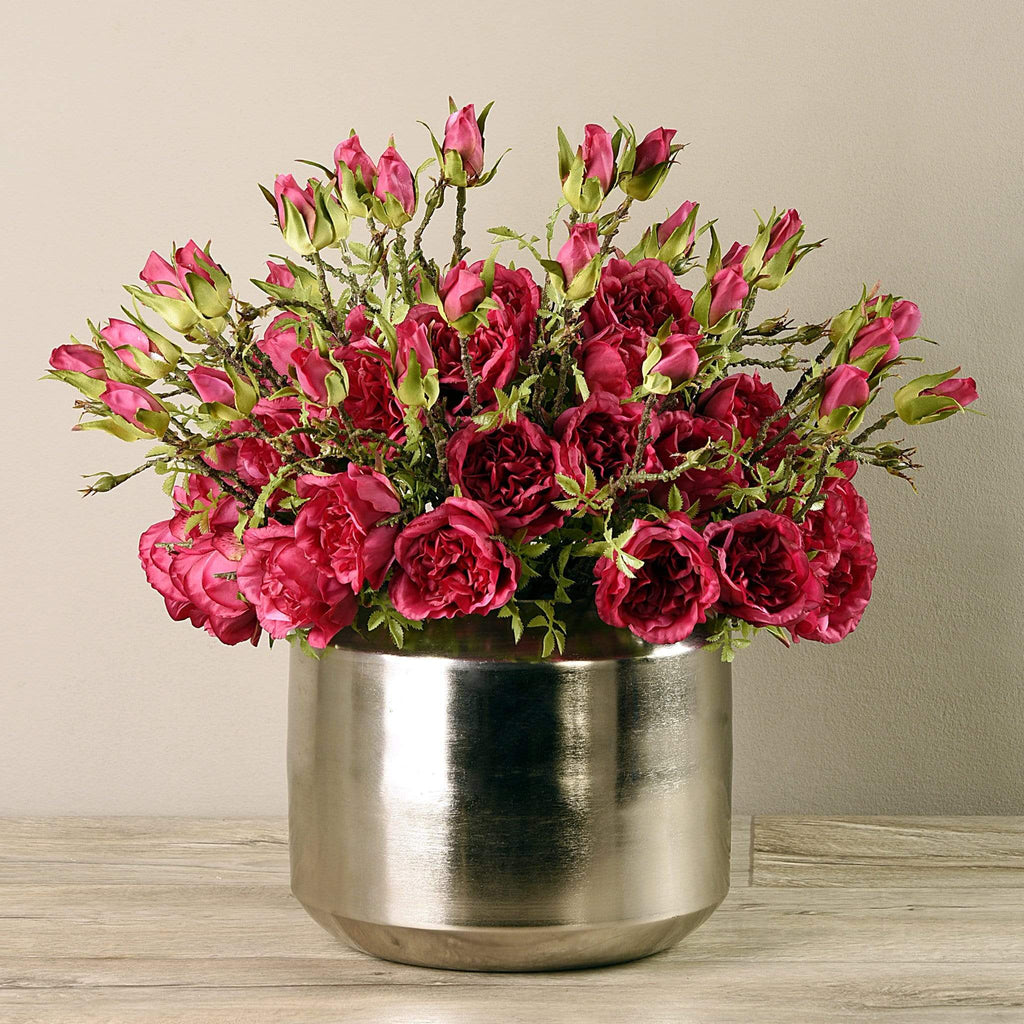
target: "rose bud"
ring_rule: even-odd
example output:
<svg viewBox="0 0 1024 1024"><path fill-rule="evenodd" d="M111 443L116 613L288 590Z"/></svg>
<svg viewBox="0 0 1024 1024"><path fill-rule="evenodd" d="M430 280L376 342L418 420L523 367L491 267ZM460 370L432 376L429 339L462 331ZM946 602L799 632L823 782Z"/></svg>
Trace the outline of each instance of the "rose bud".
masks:
<svg viewBox="0 0 1024 1024"><path fill-rule="evenodd" d="M113 381L108 381L105 389L99 398L113 413L121 417L143 432L157 436L162 436L168 425L169 417L163 405L152 395L141 387Z"/></svg>
<svg viewBox="0 0 1024 1024"><path fill-rule="evenodd" d="M626 194L635 199L646 200L653 196L665 179L676 147L672 147L672 139L677 132L673 129L658 128L651 131L636 147L632 169L621 177L620 186Z"/></svg>
<svg viewBox="0 0 1024 1024"><path fill-rule="evenodd" d="M856 361L868 356L872 349L881 349L882 351L865 360L872 372L899 356L900 342L894 328L893 319L886 317L879 317L869 322L857 332L848 357L850 361Z"/></svg>
<svg viewBox="0 0 1024 1024"><path fill-rule="evenodd" d="M296 282L295 276L286 264L267 261L268 273L266 279L266 283L287 289L292 289Z"/></svg>
<svg viewBox="0 0 1024 1024"><path fill-rule="evenodd" d="M470 104L451 113L446 122L442 148L443 153L447 158L449 153L457 155L467 184L476 180L483 171L484 157L484 142L481 130L476 117L474 105ZM448 161L444 163L447 170Z"/></svg>
<svg viewBox="0 0 1024 1024"><path fill-rule="evenodd" d="M152 366L152 360L162 358L163 354L153 342L149 335L134 323L118 319L112 318L106 327L100 329L99 334L114 351L120 361L136 372L145 375L158 368Z"/></svg>
<svg viewBox="0 0 1024 1024"><path fill-rule="evenodd" d="M710 301L707 326L712 327L731 312L740 309L749 292L749 286L739 269L734 267L724 267L715 273L710 284Z"/></svg>
<svg viewBox="0 0 1024 1024"><path fill-rule="evenodd" d="M818 410L819 421L827 430L838 430L846 426L848 419L867 404L870 394L867 371L851 364L843 364L830 371L824 380L823 391Z"/></svg>
<svg viewBox="0 0 1024 1024"><path fill-rule="evenodd" d="M199 365L190 370L187 374L200 399L205 403L219 403L232 408L235 403L235 397L234 388L228 375L225 371L210 367Z"/></svg>
<svg viewBox="0 0 1024 1024"><path fill-rule="evenodd" d="M338 144L334 152L334 159L337 177L340 186L347 171L351 173L357 194L364 195L372 192L377 170L373 162L361 145L358 135L353 132L349 137Z"/></svg>
<svg viewBox="0 0 1024 1024"><path fill-rule="evenodd" d="M674 333L669 335L660 344L660 358L653 368L653 372L669 378L674 387L685 381L690 380L695 376L699 367L699 358L695 345L700 339L700 335L685 335Z"/></svg>
<svg viewBox="0 0 1024 1024"><path fill-rule="evenodd" d="M896 411L903 421L912 425L917 425L939 421L959 412L978 398L975 379L971 378L956 378L951 376L959 371L958 367L943 374L927 375L917 378L895 392L894 401Z"/></svg>
<svg viewBox="0 0 1024 1024"><path fill-rule="evenodd" d="M799 232L802 227L802 221L796 209L790 209L777 219L770 232L768 245L764 257L766 263L783 248L786 242Z"/></svg>
<svg viewBox="0 0 1024 1024"><path fill-rule="evenodd" d="M691 225L688 238L683 249L675 256L668 260L689 254L695 242L695 226L692 222L691 214L698 209L698 204L687 201L680 205L677 210L657 227L657 239L659 247L663 247L668 243L675 231L684 226L687 221L691 220Z"/></svg>
<svg viewBox="0 0 1024 1024"><path fill-rule="evenodd" d="M82 373L95 378L104 378L106 375L103 356L99 350L90 346L81 344L61 345L52 351L48 364L55 370L67 372Z"/></svg>
<svg viewBox="0 0 1024 1024"><path fill-rule="evenodd" d="M409 221L416 209L417 199L415 182L410 168L397 152L392 141L381 156L377 163L378 174L373 196L379 201L375 204L375 211L380 219L393 228L399 228Z"/></svg>
<svg viewBox="0 0 1024 1024"><path fill-rule="evenodd" d="M603 193L607 194L612 186L615 174L615 158L611 134L598 124L587 124L584 129L584 140L579 150L579 154L584 163L584 179L596 178L600 184Z"/></svg>
<svg viewBox="0 0 1024 1024"><path fill-rule="evenodd" d="M742 245L738 242L734 242L722 258L722 268L734 268L742 272L742 265L750 249L749 245Z"/></svg>
<svg viewBox="0 0 1024 1024"><path fill-rule="evenodd" d="M479 273L467 270L465 261L461 261L449 271L440 286L439 293L442 300L445 317L451 323L473 312L486 296L486 287Z"/></svg>
<svg viewBox="0 0 1024 1024"><path fill-rule="evenodd" d="M893 328L896 335L901 341L916 335L921 321L921 312L919 308L914 302L905 299L896 301L893 305L890 317L893 323Z"/></svg>
<svg viewBox="0 0 1024 1024"><path fill-rule="evenodd" d="M600 249L596 222L574 224L569 229L569 237L557 253L556 260L561 268L567 297L574 300L586 297L592 293L597 283L596 274L582 273L592 264Z"/></svg>
<svg viewBox="0 0 1024 1024"><path fill-rule="evenodd" d="M179 276L178 269L153 250L139 274L140 279L148 285L149 293L130 287L129 292L158 313L174 330L184 333L191 329L199 320L200 316Z"/></svg>
<svg viewBox="0 0 1024 1024"><path fill-rule="evenodd" d="M277 210L279 226L287 242L297 253L307 255L333 245L348 235L350 228L347 213L328 190L315 179L310 179L304 189L299 187L293 176L289 174L276 176L274 190L274 200Z"/></svg>

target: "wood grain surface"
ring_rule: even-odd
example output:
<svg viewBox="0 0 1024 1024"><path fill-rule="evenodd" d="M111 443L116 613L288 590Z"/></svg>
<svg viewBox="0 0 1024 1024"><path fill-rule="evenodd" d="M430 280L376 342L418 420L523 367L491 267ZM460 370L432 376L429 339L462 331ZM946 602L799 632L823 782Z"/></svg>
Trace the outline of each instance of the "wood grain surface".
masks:
<svg viewBox="0 0 1024 1024"><path fill-rule="evenodd" d="M520 975L474 974L415 969L370 958L339 944L312 922L288 893L286 825L279 819L214 820L121 818L0 820L0 1021L4 1024L143 1024L192 1021L209 1024L298 1024L333 1021L413 1024L593 1021L807 1024L854 1021L887 1024L1024 1022L1024 818L830 818L758 817L734 819L731 894L711 919L676 948L649 959L602 970Z"/></svg>

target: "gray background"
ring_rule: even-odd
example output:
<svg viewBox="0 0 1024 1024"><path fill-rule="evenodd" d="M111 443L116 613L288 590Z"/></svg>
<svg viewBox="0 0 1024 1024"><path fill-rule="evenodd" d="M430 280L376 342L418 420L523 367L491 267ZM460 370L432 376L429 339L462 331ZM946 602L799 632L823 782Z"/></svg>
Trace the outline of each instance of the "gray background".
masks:
<svg viewBox="0 0 1024 1024"><path fill-rule="evenodd" d="M145 5L100 0L90 4L40 2L8 11L0 74L4 98L4 413L4 674L0 689L0 813L238 814L283 812L286 649L229 649L166 616L135 560L137 534L168 511L152 479L83 502L76 494L83 471L130 468L141 453L99 434L71 435L71 391L37 381L51 347L115 312L151 248L213 237L215 254L239 283L261 273L263 252L284 249L256 187L302 156L324 160L353 125L375 155L391 133L414 166L430 151L417 117L442 126L449 92L461 102L497 100L487 131L490 154L512 147L497 181L470 206L469 240L483 246L486 227L503 222L539 232L556 196L555 124L577 139L585 121L622 116L644 130L665 123L690 144L668 185L648 206L652 220L685 199L700 200L726 242L753 236L755 208L798 206L812 236L830 240L763 312L790 309L802 319L822 318L854 301L863 281L915 298L924 311L923 331L945 343L930 365L936 370L960 363L978 379L985 417L967 416L913 432L924 463L917 494L881 473L857 478L870 503L880 562L874 598L860 630L837 648L805 644L787 653L767 637L739 660L736 672L736 806L738 811L1018 813L1024 810L1023 708L1020 667L1022 528L1021 423L1022 53L1024 10L1017 1L972 3L633 3L397 4L295 6L269 2ZM439 221L433 240L444 245L451 227Z"/></svg>

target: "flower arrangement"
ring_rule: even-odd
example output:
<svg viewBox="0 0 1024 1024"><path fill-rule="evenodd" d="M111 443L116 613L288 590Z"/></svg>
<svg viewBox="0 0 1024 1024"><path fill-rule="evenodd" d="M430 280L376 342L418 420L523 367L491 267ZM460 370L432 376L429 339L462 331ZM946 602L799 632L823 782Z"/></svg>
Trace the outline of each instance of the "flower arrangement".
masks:
<svg viewBox="0 0 1024 1024"><path fill-rule="evenodd" d="M557 132L561 195L541 237L502 226L490 229L495 246L474 261L464 243L467 198L496 176L484 160L487 113L454 105L432 157L414 173L391 142L375 162L353 132L304 187L287 173L263 190L293 256L270 259L259 305L240 296L207 246L190 241L167 258L151 253L122 317L89 327L92 339L53 350L50 375L80 390L81 428L151 445L142 463L130 472L94 474L85 494L108 491L147 469L161 475L174 512L142 533L139 550L144 571L174 620L188 619L227 644L286 637L316 651L343 629L387 629L397 646L427 619L493 614L508 620L516 638L539 629L544 657L566 648L564 607L594 601L601 619L653 643L673 643L695 633L729 659L761 629L784 641L837 642L857 626L868 600L876 564L866 505L852 481L861 463L909 479L915 449L877 436L896 419L913 426L948 418L977 399L974 381L950 371L916 377L896 390L892 408L865 427L866 412L888 378L918 357L920 312L914 302L872 289L824 324L751 319L758 293L778 289L820 242L807 242L796 209L762 218L752 240L723 250L713 222L701 223L697 203L685 202L626 245L619 230L661 187L683 149L665 127L639 138L632 127L587 125L579 147ZM423 230L446 204L455 209L451 254L427 255ZM782 396L760 371L793 375ZM164 320L159 331L143 318L143 307Z"/></svg>

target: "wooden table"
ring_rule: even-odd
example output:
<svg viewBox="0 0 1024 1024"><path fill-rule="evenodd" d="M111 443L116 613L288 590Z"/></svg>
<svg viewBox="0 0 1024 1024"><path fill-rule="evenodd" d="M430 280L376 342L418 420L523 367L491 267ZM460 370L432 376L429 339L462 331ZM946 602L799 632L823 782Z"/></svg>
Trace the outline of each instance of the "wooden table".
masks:
<svg viewBox="0 0 1024 1024"><path fill-rule="evenodd" d="M5 1024L200 1022L204 1024L303 1024L307 1022L495 1022L742 1022L746 1024L813 1024L817 1022L1024 1022L1024 818L827 818L755 817L734 820L732 893L710 921L673 950L643 961L601 970L529 975L464 974L412 968L372 959L338 944L309 919L288 893L286 827L281 819L230 820L94 818L0 820L0 1020Z"/></svg>

